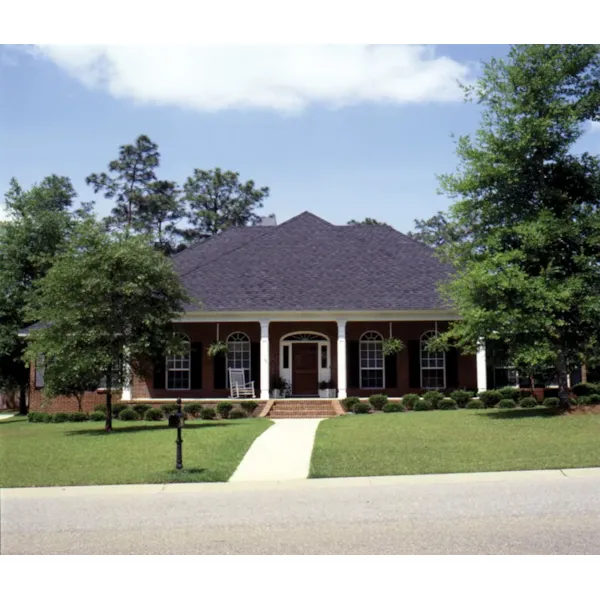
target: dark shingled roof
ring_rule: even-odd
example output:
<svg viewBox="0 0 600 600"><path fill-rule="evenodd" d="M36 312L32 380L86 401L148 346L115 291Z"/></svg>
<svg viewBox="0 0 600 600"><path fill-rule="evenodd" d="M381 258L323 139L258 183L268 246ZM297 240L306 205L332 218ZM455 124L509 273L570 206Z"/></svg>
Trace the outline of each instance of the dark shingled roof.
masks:
<svg viewBox="0 0 600 600"><path fill-rule="evenodd" d="M308 212L303 213L277 226L231 228L174 256L175 267L190 295L201 303L201 310L212 311L385 310L431 310L448 308L437 294L438 283L449 275L450 270L437 259L431 249L386 225L371 225L335 226ZM190 311L198 306L189 306Z"/></svg>

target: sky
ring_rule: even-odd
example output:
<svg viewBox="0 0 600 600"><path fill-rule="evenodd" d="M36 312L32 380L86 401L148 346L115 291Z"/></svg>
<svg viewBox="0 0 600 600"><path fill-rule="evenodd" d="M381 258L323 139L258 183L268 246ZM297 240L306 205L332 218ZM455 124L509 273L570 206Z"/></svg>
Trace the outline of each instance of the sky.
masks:
<svg viewBox="0 0 600 600"><path fill-rule="evenodd" d="M85 184L86 175L107 170L108 163L118 156L119 145L131 143L142 133L160 145L161 161L158 177L183 183L195 168L208 169L218 167L239 172L242 179L271 189L261 213L275 213L281 223L306 209L337 225L369 216L386 222L401 231L411 231L415 219L426 219L449 206L450 199L437 194L437 175L454 171L457 164L452 136L473 132L479 121L479 107L465 102L456 81L472 82L480 72L482 61L506 55L509 46L184 46L51 46L0 46L0 184L5 191L12 176L26 188L51 173L70 177L82 201L95 199L98 214L107 215L113 205ZM600 154L600 127L594 124L579 143L587 149Z"/></svg>

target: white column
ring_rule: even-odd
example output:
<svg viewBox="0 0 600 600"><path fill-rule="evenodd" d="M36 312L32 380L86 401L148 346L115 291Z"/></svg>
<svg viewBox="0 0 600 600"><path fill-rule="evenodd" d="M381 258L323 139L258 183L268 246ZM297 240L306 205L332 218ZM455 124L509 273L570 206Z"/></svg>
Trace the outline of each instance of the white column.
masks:
<svg viewBox="0 0 600 600"><path fill-rule="evenodd" d="M261 329L260 352L260 400L269 400L270 375L269 370L270 361L269 350L269 320L264 320L260 322Z"/></svg>
<svg viewBox="0 0 600 600"><path fill-rule="evenodd" d="M338 329L337 352L337 376L338 398L343 399L347 397L347 368L346 333L346 320L337 320Z"/></svg>
<svg viewBox="0 0 600 600"><path fill-rule="evenodd" d="M486 353L485 340L481 339L480 342L479 349L477 353L476 360L477 386L479 392L485 391L487 388L487 372Z"/></svg>
<svg viewBox="0 0 600 600"><path fill-rule="evenodd" d="M130 357L128 349L124 351L125 357L126 362L124 370L124 378L122 390L121 401L126 402L132 400L132 388L131 390L133 375L129 359Z"/></svg>

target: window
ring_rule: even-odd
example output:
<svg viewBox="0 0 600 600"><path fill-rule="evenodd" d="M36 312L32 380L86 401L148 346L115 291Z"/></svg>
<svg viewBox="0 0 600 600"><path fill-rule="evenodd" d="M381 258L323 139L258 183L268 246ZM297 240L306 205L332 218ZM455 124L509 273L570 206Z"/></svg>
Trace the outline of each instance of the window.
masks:
<svg viewBox="0 0 600 600"><path fill-rule="evenodd" d="M289 354L290 348L288 345L284 345L283 348L283 368L288 370L289 366Z"/></svg>
<svg viewBox="0 0 600 600"><path fill-rule="evenodd" d="M364 389L375 389L384 387L384 370L383 339L380 333L369 331L362 335L360 339L360 387Z"/></svg>
<svg viewBox="0 0 600 600"><path fill-rule="evenodd" d="M421 388L426 389L442 389L446 387L445 378L445 352L431 352L426 349L427 343L438 334L434 331L428 331L421 336L420 343Z"/></svg>
<svg viewBox="0 0 600 600"><path fill-rule="evenodd" d="M35 366L35 388L40 389L44 387L45 363L44 365L44 355L39 355L38 359Z"/></svg>
<svg viewBox="0 0 600 600"><path fill-rule="evenodd" d="M320 346L321 356L321 368L325 370L328 366L328 350L327 345L323 344Z"/></svg>
<svg viewBox="0 0 600 600"><path fill-rule="evenodd" d="M239 369L244 369L245 378L246 382L251 380L251 352L250 339L246 334L239 332L234 332L227 339L227 380L230 368Z"/></svg>
<svg viewBox="0 0 600 600"><path fill-rule="evenodd" d="M166 361L166 389L176 390L181 389L185 390L190 389L190 344L189 339L185 339L185 351L180 355L175 355L167 356Z"/></svg>

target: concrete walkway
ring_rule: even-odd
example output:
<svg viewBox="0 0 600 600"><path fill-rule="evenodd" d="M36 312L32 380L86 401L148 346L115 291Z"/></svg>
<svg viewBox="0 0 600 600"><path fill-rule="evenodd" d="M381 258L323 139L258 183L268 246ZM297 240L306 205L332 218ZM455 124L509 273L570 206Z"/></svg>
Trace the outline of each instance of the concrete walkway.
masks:
<svg viewBox="0 0 600 600"><path fill-rule="evenodd" d="M2 413L4 414L0 414L0 420L7 419L12 417L16 415L16 413Z"/></svg>
<svg viewBox="0 0 600 600"><path fill-rule="evenodd" d="M284 481L304 479L308 477L311 457L317 426L322 419L284 419L274 420L274 424L256 439L244 457L229 481L234 482Z"/></svg>

